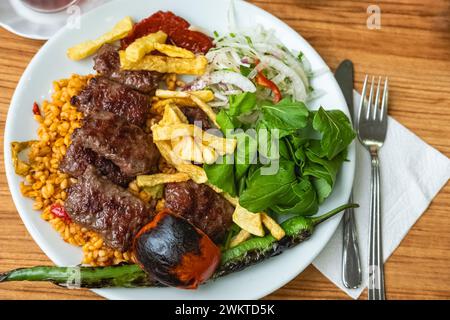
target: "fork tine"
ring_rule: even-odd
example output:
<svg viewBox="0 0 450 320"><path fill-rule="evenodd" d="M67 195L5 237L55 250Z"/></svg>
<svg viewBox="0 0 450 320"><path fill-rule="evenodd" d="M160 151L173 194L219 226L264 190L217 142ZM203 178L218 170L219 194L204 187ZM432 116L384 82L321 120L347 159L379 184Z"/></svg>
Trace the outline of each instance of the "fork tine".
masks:
<svg viewBox="0 0 450 320"><path fill-rule="evenodd" d="M369 94L369 98L367 103L368 107L366 117L366 119L370 119L371 109L372 111L373 106L372 102L373 98L374 80L374 76L372 76L371 84Z"/></svg>
<svg viewBox="0 0 450 320"><path fill-rule="evenodd" d="M367 108L367 104L365 103L366 95L366 91L368 79L368 75L366 75L365 78L361 94L361 98L360 103L358 117L358 124L359 122L359 121L365 113Z"/></svg>
<svg viewBox="0 0 450 320"><path fill-rule="evenodd" d="M388 101L388 77L386 77L384 85L383 95L381 105L381 114L380 121L385 121L386 117L387 117Z"/></svg>
<svg viewBox="0 0 450 320"><path fill-rule="evenodd" d="M380 96L380 90L381 76L379 76L377 87L376 91L374 104L373 109L373 116L372 114L373 120L375 120L377 119L377 113L379 108Z"/></svg>

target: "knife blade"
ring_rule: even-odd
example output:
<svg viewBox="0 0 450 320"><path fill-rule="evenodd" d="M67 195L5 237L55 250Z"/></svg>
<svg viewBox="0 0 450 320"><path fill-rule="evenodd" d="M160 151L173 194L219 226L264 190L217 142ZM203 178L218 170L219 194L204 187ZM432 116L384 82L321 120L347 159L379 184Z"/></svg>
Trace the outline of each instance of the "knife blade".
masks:
<svg viewBox="0 0 450 320"><path fill-rule="evenodd" d="M344 285L348 288L356 288L360 286L362 279L361 265L360 260L358 243L353 209L345 212L343 220L343 244L342 267L342 280ZM335 77L340 87L346 101L353 124L355 127L355 113L353 101L353 76L354 72L353 63L349 60L344 60L338 67L335 73ZM353 202L351 194L350 198L350 202Z"/></svg>
<svg viewBox="0 0 450 320"><path fill-rule="evenodd" d="M346 101L353 123L355 122L355 112L353 102L353 93L354 73L354 69L352 61L348 60L343 60L336 70L335 77L340 87Z"/></svg>

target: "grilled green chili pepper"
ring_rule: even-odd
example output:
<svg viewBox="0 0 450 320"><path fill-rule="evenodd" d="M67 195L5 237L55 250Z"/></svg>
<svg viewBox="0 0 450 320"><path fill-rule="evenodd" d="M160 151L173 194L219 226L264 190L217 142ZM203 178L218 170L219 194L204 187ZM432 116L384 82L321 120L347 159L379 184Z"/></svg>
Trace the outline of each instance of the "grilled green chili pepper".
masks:
<svg viewBox="0 0 450 320"><path fill-rule="evenodd" d="M63 287L77 288L81 287L86 288L125 287L144 287L161 286L157 282L152 280L137 264L129 265L124 265L104 267L67 267L45 266L39 266L28 268L21 268L0 274L0 282L9 281L48 281Z"/></svg>
<svg viewBox="0 0 450 320"><path fill-rule="evenodd" d="M104 267L67 267L41 266L16 269L0 274L0 282L13 281L50 281L60 286L69 287L99 288L112 287L153 287L162 286L148 275L137 265L119 265ZM260 238L252 238L238 245L223 252L220 265L212 278L214 279L233 272L238 271L265 259L281 253L286 249L296 245L309 238L317 225L345 209L359 206L355 204L346 204L318 217L312 217L296 216L285 221L280 225L286 233L285 237L278 242L271 234Z"/></svg>

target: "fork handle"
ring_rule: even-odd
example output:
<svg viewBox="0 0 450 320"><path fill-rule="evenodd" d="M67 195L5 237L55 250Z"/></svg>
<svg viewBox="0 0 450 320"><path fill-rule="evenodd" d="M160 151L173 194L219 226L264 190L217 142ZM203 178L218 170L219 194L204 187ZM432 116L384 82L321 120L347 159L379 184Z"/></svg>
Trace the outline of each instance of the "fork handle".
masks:
<svg viewBox="0 0 450 320"><path fill-rule="evenodd" d="M384 270L382 248L381 225L380 177L380 165L378 155L378 149L371 150L371 191L370 214L369 250L369 273L368 296L368 300L385 300L384 275Z"/></svg>

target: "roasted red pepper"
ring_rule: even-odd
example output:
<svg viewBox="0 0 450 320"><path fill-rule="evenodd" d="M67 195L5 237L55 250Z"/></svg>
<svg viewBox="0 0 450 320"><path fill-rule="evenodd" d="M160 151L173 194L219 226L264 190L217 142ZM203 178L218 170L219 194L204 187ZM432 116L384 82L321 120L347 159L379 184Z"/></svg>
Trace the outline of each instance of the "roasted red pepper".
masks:
<svg viewBox="0 0 450 320"><path fill-rule="evenodd" d="M41 115L39 107L37 103L35 101L33 104L32 110L34 115Z"/></svg>
<svg viewBox="0 0 450 320"><path fill-rule="evenodd" d="M204 34L196 31L192 31L188 29L190 26L189 22L169 11L165 12L159 11L148 17L142 20L135 25L127 37L121 40L122 49L124 49L135 40L148 34L156 32L160 30L165 32L168 36L168 40L178 46L197 53L206 53L212 46L212 42L210 38Z"/></svg>
<svg viewBox="0 0 450 320"><path fill-rule="evenodd" d="M63 219L68 222L71 222L71 219L67 212L65 210L63 206L57 203L55 203L51 205L50 211L56 216Z"/></svg>
<svg viewBox="0 0 450 320"><path fill-rule="evenodd" d="M264 87L268 88L272 91L274 95L273 100L274 103L278 103L282 98L281 92L280 91L276 84L270 80L266 77L263 75L262 71L258 71L258 72L255 78L257 84Z"/></svg>

